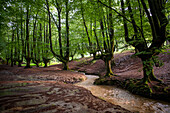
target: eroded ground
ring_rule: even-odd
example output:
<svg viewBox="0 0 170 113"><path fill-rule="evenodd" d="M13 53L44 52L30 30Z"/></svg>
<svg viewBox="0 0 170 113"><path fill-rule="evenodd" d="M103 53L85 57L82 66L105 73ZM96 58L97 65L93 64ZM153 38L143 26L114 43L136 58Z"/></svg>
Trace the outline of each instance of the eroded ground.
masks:
<svg viewBox="0 0 170 113"><path fill-rule="evenodd" d="M131 78L140 79L143 77L143 72L142 68L143 68L141 61L138 57L134 56L134 53L132 52L123 52L125 53L116 54L114 55L114 59L115 65L112 66L112 70L114 74L118 75L120 79L127 79ZM106 73L105 64L103 60L100 60L92 61L93 58L92 57L90 58L83 58L80 60L70 62L70 68L72 69L81 71L86 73L89 74L104 76ZM154 66L154 73L156 76L157 77L163 80L165 84L170 85L170 49L168 49L168 52L162 53L158 55L159 60L162 62L163 62L163 66L159 67Z"/></svg>
<svg viewBox="0 0 170 113"><path fill-rule="evenodd" d="M114 74L118 75L119 76L105 77L103 76L106 74L106 70L104 61L100 60L93 60L93 58L83 58L80 60L70 62L70 65L71 69L79 70L88 74L97 75L101 76L100 77L99 79L95 81L95 84L106 85L115 85L123 88L128 90L133 93L136 94L151 98L158 99L170 102L170 55L170 49L167 49L167 52L162 53L158 55L159 60L163 63L163 66L159 67L154 66L154 73L157 78L161 79L163 83L160 84L160 82L152 81L148 84L151 89L152 89L152 93L149 92L149 88L145 88L146 90L141 89L136 85L137 86L133 85L136 84L140 83L142 78L143 78L143 68L141 60L136 56L135 56L133 52L126 52L114 55L114 59L115 65L112 66L112 70Z"/></svg>
<svg viewBox="0 0 170 113"><path fill-rule="evenodd" d="M12 67L4 65L0 65L0 112L3 113L72 113L100 113L107 112L105 113L115 112L130 112L118 106L114 105L96 97L91 94L91 92L81 87L76 86L71 84L84 80L85 80L85 76L83 74L70 71L63 71L56 67L57 66L53 66L46 68L38 68L34 67L30 69L25 69L22 67Z"/></svg>
<svg viewBox="0 0 170 113"><path fill-rule="evenodd" d="M62 65L57 65L51 66L47 68L41 68L43 67L38 68L34 67L30 69L24 69L24 67L18 67L16 66L12 67L4 65L0 65L0 111L3 113L41 113L71 113L69 112L78 113L100 113L107 112L105 113L114 112L130 112L120 107L107 102L92 95L91 92L81 87L75 86L72 84L80 81L85 80L85 76L83 74L71 71L65 71L61 70ZM124 80L132 78L136 79L140 79L143 77L142 70L142 66L141 62L139 58L133 56L134 53L128 52L124 52L126 53L116 54L114 60L116 65L112 67L113 72L118 75L117 79L124 81ZM76 60L69 63L70 69L75 70L82 71L88 74L93 74L102 76L106 73L105 66L104 62L101 60L93 61L92 58L84 58L82 59ZM170 86L170 57L169 53L159 54L159 59L163 61L164 65L161 67L154 67L154 72L157 77L163 80L164 84L168 87Z"/></svg>

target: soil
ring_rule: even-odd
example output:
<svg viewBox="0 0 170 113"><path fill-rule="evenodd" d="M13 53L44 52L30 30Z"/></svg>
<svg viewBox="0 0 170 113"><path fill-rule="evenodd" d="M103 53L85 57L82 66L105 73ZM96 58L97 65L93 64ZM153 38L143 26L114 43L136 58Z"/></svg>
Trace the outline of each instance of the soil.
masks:
<svg viewBox="0 0 170 113"><path fill-rule="evenodd" d="M121 79L127 79L132 78L139 79L143 78L143 72L142 68L143 68L141 60L136 56L135 56L133 52L128 51L123 53L117 54L114 55L114 59L115 65L112 65L112 69L113 73L119 76L120 76ZM77 70L81 72L85 72L87 74L91 74L96 75L103 76L106 74L106 70L104 61L103 60L99 60L91 61L94 59L91 57L89 58L82 58L76 61L73 61L69 63L69 65L70 69L75 70ZM155 76L163 80L165 84L170 85L170 52L166 52L159 55L158 54L159 60L163 62L163 66L159 67L154 66L154 72Z"/></svg>
<svg viewBox="0 0 170 113"><path fill-rule="evenodd" d="M115 105L98 98L92 95L92 93L84 88L76 86L73 84L81 81L87 79L82 73L71 71L66 71L62 70L62 65L58 64L46 68L40 67L33 67L29 69L24 69L24 67L18 67L16 66L12 67L5 65L0 65L0 109L1 113L44 113L80 113L100 113L131 112L121 107L116 105ZM113 73L119 76L104 79L105 83L113 83L113 79L118 81L113 84L117 83L119 84L125 81L132 79L141 79L143 76L141 60L138 57L134 56L134 53L129 51L130 52L119 53L121 54L115 54L114 59L115 64L116 65L112 66ZM87 58L83 58L79 59L69 62L69 66L70 70L75 70L83 72L87 74L99 75L102 79L106 72L105 63L101 60L95 60L91 57ZM159 58L165 64L161 67L154 67L154 72L157 77L163 80L164 84L160 88L166 88L167 93L169 97L170 77L170 56L168 52L167 53L163 53L158 56ZM154 90L155 94L159 94L162 93L160 90ZM152 86L156 85L159 83L153 82L149 85Z"/></svg>
<svg viewBox="0 0 170 113"><path fill-rule="evenodd" d="M84 72L87 74L98 75L101 77L97 80L96 80L95 84L114 85L127 89L133 93L136 94L151 98L158 99L170 102L170 54L170 49L167 49L167 52L162 53L158 55L158 59L162 62L163 62L163 66L159 67L154 66L154 72L155 76L163 81L162 85L158 82L152 81L149 83L149 87L152 89L152 93L149 93L149 91L142 91L144 92L140 91L144 89L141 88L145 88L147 86L141 87L136 87L131 86L134 85L140 82L143 77L143 68L141 60L136 56L135 56L133 52L128 51L123 53L115 54L112 69L113 73L119 76L105 77L103 76L107 73L106 72L105 64L103 60L93 60L93 58L92 57L88 58L83 58L76 61L70 62L70 68L74 70L78 70L79 71Z"/></svg>
<svg viewBox="0 0 170 113"><path fill-rule="evenodd" d="M76 83L86 79L86 77L82 73L70 71L65 71L60 69L60 65L56 66L51 66L46 68L38 67L33 67L29 69L24 69L24 67L18 67L16 66L12 67L5 65L0 65L0 113L104 113L129 112L131 112L119 106L110 103L96 97L92 95L92 93L84 88L73 85L73 83Z"/></svg>

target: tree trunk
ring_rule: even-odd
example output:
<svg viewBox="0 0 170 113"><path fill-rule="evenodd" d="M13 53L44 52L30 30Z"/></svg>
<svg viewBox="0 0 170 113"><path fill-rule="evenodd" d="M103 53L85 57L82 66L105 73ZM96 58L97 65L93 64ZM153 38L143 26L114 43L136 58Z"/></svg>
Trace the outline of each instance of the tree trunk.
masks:
<svg viewBox="0 0 170 113"><path fill-rule="evenodd" d="M13 61L13 44L11 45L11 67L13 67L14 64L13 64L14 61ZM12 33L12 44L14 42L14 29ZM13 29L13 28L12 28Z"/></svg>
<svg viewBox="0 0 170 113"><path fill-rule="evenodd" d="M61 13L59 9L58 10L58 17L59 25L58 29L59 41L60 52L60 56L63 56L62 45L62 41L61 37L62 39L61 34Z"/></svg>
<svg viewBox="0 0 170 113"><path fill-rule="evenodd" d="M70 44L69 37L69 11L68 4L68 0L66 0L66 42L67 40L66 49L66 57L65 55L66 62L70 62L69 61L69 57L70 53L69 48ZM67 64L68 63L66 63L66 64ZM67 66L66 65L66 67L67 67Z"/></svg>
<svg viewBox="0 0 170 113"><path fill-rule="evenodd" d="M84 54L81 54L81 58L84 58Z"/></svg>
<svg viewBox="0 0 170 113"><path fill-rule="evenodd" d="M30 64L31 62L31 58L26 58L26 67L24 68L31 68Z"/></svg>
<svg viewBox="0 0 170 113"><path fill-rule="evenodd" d="M68 62L66 61L67 62L63 62L63 70L69 70Z"/></svg>
<svg viewBox="0 0 170 113"><path fill-rule="evenodd" d="M97 28L93 29L96 40L97 44L97 50L101 50L100 47L99 41L96 33L96 29Z"/></svg>
<svg viewBox="0 0 170 113"><path fill-rule="evenodd" d="M93 59L96 59L96 52L94 52L93 55Z"/></svg>
<svg viewBox="0 0 170 113"><path fill-rule="evenodd" d="M37 17L38 13L37 12L35 19L35 23L33 19L33 45L32 54L32 58L33 62L37 62L37 52L38 54L37 49L37 43L36 45L37 41L37 29L38 25L36 25L37 21Z"/></svg>
<svg viewBox="0 0 170 113"><path fill-rule="evenodd" d="M83 22L86 32L88 39L90 50L91 51L92 44L89 34L88 30L85 19L84 15L84 11L83 7L82 0L81 1L81 11Z"/></svg>
<svg viewBox="0 0 170 113"><path fill-rule="evenodd" d="M144 75L143 79L143 83L147 84L147 83L151 81L155 81L162 82L160 79L156 78L155 74L154 76L153 66L153 62L151 58L149 57L145 58L140 58L142 59L143 69L143 75Z"/></svg>
<svg viewBox="0 0 170 113"><path fill-rule="evenodd" d="M105 32L102 19L100 19L100 26L103 38L103 42L105 51L108 52L109 51L109 47L106 45L105 36L104 30Z"/></svg>
<svg viewBox="0 0 170 113"><path fill-rule="evenodd" d="M6 63L8 66L10 58L10 53L9 55L10 49L9 48L11 47L7 46L7 49L6 54L7 52L6 56L6 60L8 61ZM9 43L9 35L8 37L8 45Z"/></svg>
<svg viewBox="0 0 170 113"><path fill-rule="evenodd" d="M26 42L27 52L25 60L26 58L26 67L24 68L31 68L30 63L31 60L30 55L30 50L29 37L29 6L27 6L27 11L26 24Z"/></svg>
<svg viewBox="0 0 170 113"><path fill-rule="evenodd" d="M21 65L22 61L23 60L19 60L18 63L18 67L23 67Z"/></svg>
<svg viewBox="0 0 170 113"><path fill-rule="evenodd" d="M39 62L36 62L36 66L39 67Z"/></svg>
<svg viewBox="0 0 170 113"><path fill-rule="evenodd" d="M106 65L107 72L105 76L108 76L109 77L113 75L113 73L111 67L111 62L114 57L113 55L114 53L114 29L113 22L112 11L113 10L109 9L109 30L110 44L109 43L110 47L107 47L105 50L108 55L104 56L105 65ZM112 4L111 0L109 0L109 5L111 8ZM103 25L103 21L101 24L102 26L100 27L105 27ZM109 51L107 53L107 50L111 50ZM106 44L105 42L104 44Z"/></svg>
<svg viewBox="0 0 170 113"><path fill-rule="evenodd" d="M22 2L21 5L21 21L20 22L21 26L20 30L21 28L21 35L22 49L22 54L21 59L23 62L23 58L25 55L25 48L24 50L25 46L23 36L23 23L22 25L23 21L22 6ZM25 23L25 22L24 21L24 23ZM24 25L24 27L25 27L25 26ZM25 30L24 31L25 33Z"/></svg>
<svg viewBox="0 0 170 113"><path fill-rule="evenodd" d="M111 61L111 66L116 66L116 64L113 58Z"/></svg>
<svg viewBox="0 0 170 113"><path fill-rule="evenodd" d="M109 77L113 75L113 73L111 67L111 59L106 58L105 60L106 70L107 71L105 77Z"/></svg>
<svg viewBox="0 0 170 113"><path fill-rule="evenodd" d="M18 19L17 22L17 39L16 37L17 41L17 45L18 43L17 47L18 45L17 54L17 59L16 57L17 60L15 61L18 61L18 67L21 67L21 61L22 63L21 59L21 55L19 54L21 54L20 50L21 52L21 47L19 35L19 31L18 27L19 29L18 21ZM16 18L17 19L17 15Z"/></svg>
<svg viewBox="0 0 170 113"><path fill-rule="evenodd" d="M6 65L10 64L9 63L9 58L6 59L7 61Z"/></svg>
<svg viewBox="0 0 170 113"><path fill-rule="evenodd" d="M114 29L113 20L112 13L113 13L111 9L109 9L109 33L110 41L110 45L111 47L110 48L112 56L114 53ZM109 6L112 7L112 3L111 0L109 0Z"/></svg>
<svg viewBox="0 0 170 113"><path fill-rule="evenodd" d="M49 36L48 29L48 23L46 26L46 45L45 58L48 58L47 53L48 55L48 49L46 48L49 48L49 42L48 38L49 40L48 34Z"/></svg>
<svg viewBox="0 0 170 113"><path fill-rule="evenodd" d="M16 65L17 59L17 54L18 56L17 51L18 51L17 47L17 43L16 44L15 42L17 42L17 41L16 37L17 38L15 34L14 39L14 46L15 46L14 49L14 60L13 58L14 65Z"/></svg>
<svg viewBox="0 0 170 113"><path fill-rule="evenodd" d="M45 66L43 67L47 67L48 66L47 63L48 63L46 58L45 60L44 58L44 62Z"/></svg>
<svg viewBox="0 0 170 113"><path fill-rule="evenodd" d="M41 45L40 42L43 43L42 38L42 24L40 23L39 36L38 48L42 47L43 46L39 46ZM38 56L39 60L40 62L41 60L41 56L43 56L39 53L41 53L39 48L38 50L39 58ZM43 48L41 48L42 52L43 55Z"/></svg>

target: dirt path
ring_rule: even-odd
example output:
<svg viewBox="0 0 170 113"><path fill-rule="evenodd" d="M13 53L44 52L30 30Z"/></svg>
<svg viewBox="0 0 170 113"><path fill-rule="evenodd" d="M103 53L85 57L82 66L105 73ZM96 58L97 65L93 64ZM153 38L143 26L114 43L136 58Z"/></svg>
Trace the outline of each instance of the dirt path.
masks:
<svg viewBox="0 0 170 113"><path fill-rule="evenodd" d="M130 112L118 106L114 105L98 98L92 95L91 92L81 87L76 86L71 84L81 81L85 79L85 77L83 74L70 71L63 71L56 67L57 66L53 66L46 68L38 68L34 67L30 69L23 69L23 67L18 68L17 66L12 68L4 65L0 65L0 113L72 113L100 113Z"/></svg>

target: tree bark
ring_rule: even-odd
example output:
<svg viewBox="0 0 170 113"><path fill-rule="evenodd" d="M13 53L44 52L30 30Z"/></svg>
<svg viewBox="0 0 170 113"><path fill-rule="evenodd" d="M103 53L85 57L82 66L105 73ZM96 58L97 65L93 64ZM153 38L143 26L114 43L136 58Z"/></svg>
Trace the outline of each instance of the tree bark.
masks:
<svg viewBox="0 0 170 113"><path fill-rule="evenodd" d="M23 62L23 59L25 55L24 56L25 52L25 51L24 47L25 49L24 45L25 47L23 36L23 20L22 7L22 3L21 6L21 38L22 46L22 50L21 63ZM24 25L24 27L25 27L25 26ZM25 32L25 31L24 30L24 32Z"/></svg>
<svg viewBox="0 0 170 113"><path fill-rule="evenodd" d="M29 6L27 6L27 10L26 23L26 42L27 52L25 60L26 58L26 67L24 68L31 68L30 64L31 60L30 55L30 50L29 37Z"/></svg>
<svg viewBox="0 0 170 113"><path fill-rule="evenodd" d="M61 13L59 9L58 10L58 15L59 25L58 29L59 41L60 52L60 56L63 56L62 45L61 32Z"/></svg>
<svg viewBox="0 0 170 113"><path fill-rule="evenodd" d="M143 34L142 19L141 9L140 11L141 25L141 29L140 31L142 36L140 37L138 33L137 33L138 31L136 23L133 17L132 9L131 8L130 4L130 0L127 0L128 9L130 14L130 17L132 21L131 23L132 23L134 30L134 32L136 36L131 39L128 36L128 31L127 24L125 18L123 18L125 34L125 38L127 42L134 46L135 48L139 50L139 52L143 52L146 54L142 54L138 55L141 59L143 64L143 76L144 74L143 81L145 83L147 83L151 81L156 81L161 82L161 80L157 79L153 71L153 61L152 57L160 53L159 52L155 50L160 49L165 41L166 37L165 32L166 34L166 26L168 23L168 22L164 13L164 8L163 4L167 2L162 3L161 4L162 0L155 0L157 1L152 0L148 0L149 6L149 8L147 6L147 5L144 0L141 0L142 5L149 21L150 27L151 25L152 35L153 39L152 40L151 46L148 47ZM125 15L124 2L125 1L121 0L121 4L122 10L123 15ZM133 41L137 43L130 43L130 41ZM139 0L138 1L139 7L140 9L140 4ZM143 37L143 39L140 38ZM149 9L150 9L150 11L148 10Z"/></svg>
<svg viewBox="0 0 170 113"><path fill-rule="evenodd" d="M45 67L49 66L46 64L48 64L48 60L45 58L43 58L43 63L45 64L44 67Z"/></svg>
<svg viewBox="0 0 170 113"><path fill-rule="evenodd" d="M68 62L66 61L67 62L63 62L63 70L69 70Z"/></svg>
<svg viewBox="0 0 170 113"><path fill-rule="evenodd" d="M69 18L68 19L69 14L68 16L69 12L68 3L68 0L66 0L66 42L67 40L66 49L65 61L66 60L64 63L64 67L63 70L68 70L69 68L68 69L69 56L69 52L70 54L69 49L69 26L68 22Z"/></svg>
<svg viewBox="0 0 170 113"><path fill-rule="evenodd" d="M20 50L21 50L20 40L19 35L19 29L18 28L19 28L17 16L16 15L17 22L17 44L18 48L17 51L17 55L18 67L21 67L22 60L21 57L23 57L19 54L21 54Z"/></svg>
<svg viewBox="0 0 170 113"><path fill-rule="evenodd" d="M153 62L151 57L143 57L145 58L140 58L142 59L143 69L143 75L144 75L143 79L143 83L146 84L152 81L155 81L162 82L160 79L156 78L155 74L154 76L153 63Z"/></svg>
<svg viewBox="0 0 170 113"><path fill-rule="evenodd" d="M92 44L91 41L88 30L84 16L84 14L83 10L84 12L83 8L82 4L83 6L82 1L82 0L81 1L81 12L83 20L84 25L88 39L90 50L91 51Z"/></svg>
<svg viewBox="0 0 170 113"><path fill-rule="evenodd" d="M9 54L10 50L9 47L10 49L9 44L9 35L8 37L8 44L6 54L7 52L6 57L6 62L7 60L6 65L10 64L9 63L10 57L10 52Z"/></svg>
<svg viewBox="0 0 170 113"><path fill-rule="evenodd" d="M14 64L13 61L13 43L11 46L11 66L12 68ZM14 29L12 27L12 44L14 40Z"/></svg>
<svg viewBox="0 0 170 113"><path fill-rule="evenodd" d="M107 71L105 76L108 77L112 76L113 74L111 67L111 58L105 58L106 71Z"/></svg>
<svg viewBox="0 0 170 113"><path fill-rule="evenodd" d="M96 29L93 29L96 40L97 44L97 50L101 50L100 47L99 41L96 33Z"/></svg>
<svg viewBox="0 0 170 113"><path fill-rule="evenodd" d="M36 30L37 26L36 27L37 18L38 12L36 15L35 21L33 23L33 27L34 25L33 30L33 50L32 51L34 55L32 55L32 60L36 65L37 63L37 50L36 45L37 41L36 32L37 28Z"/></svg>
<svg viewBox="0 0 170 113"><path fill-rule="evenodd" d="M113 29L114 25L113 27L112 11L113 10L109 9L109 31L110 45L109 43L110 47L106 47L109 48L110 51L106 52L106 55L102 56L105 57L102 59L104 59L107 70L107 72L105 76L111 77L109 76L113 75L113 73L111 67L111 62L114 57L113 54L114 56L114 27ZM112 6L111 3L112 3L111 0L109 0L109 6L111 7Z"/></svg>

